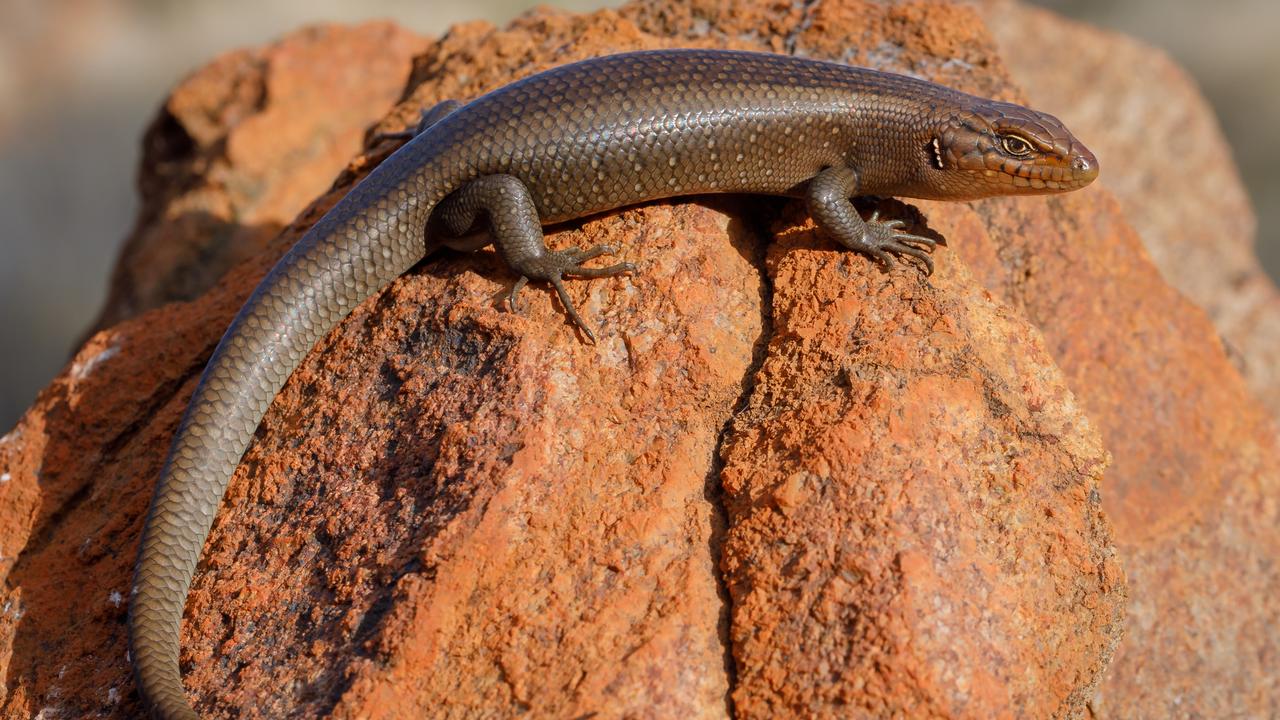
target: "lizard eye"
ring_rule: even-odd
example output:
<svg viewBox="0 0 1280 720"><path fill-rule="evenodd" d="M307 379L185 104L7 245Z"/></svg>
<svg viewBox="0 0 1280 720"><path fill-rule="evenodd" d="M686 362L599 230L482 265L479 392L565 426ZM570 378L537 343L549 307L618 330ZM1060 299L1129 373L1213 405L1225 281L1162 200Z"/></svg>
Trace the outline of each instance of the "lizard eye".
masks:
<svg viewBox="0 0 1280 720"><path fill-rule="evenodd" d="M1001 137L1001 143L1004 150L1015 157L1025 157L1031 155L1033 151L1033 147L1028 141L1021 137L1014 135L1006 135Z"/></svg>

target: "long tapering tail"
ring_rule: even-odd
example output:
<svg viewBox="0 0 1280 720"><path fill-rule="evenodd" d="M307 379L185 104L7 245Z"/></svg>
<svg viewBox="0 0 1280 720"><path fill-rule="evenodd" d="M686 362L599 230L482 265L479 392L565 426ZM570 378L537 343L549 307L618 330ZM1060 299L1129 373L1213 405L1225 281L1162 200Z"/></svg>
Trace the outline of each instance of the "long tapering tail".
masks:
<svg viewBox="0 0 1280 720"><path fill-rule="evenodd" d="M192 577L225 488L273 398L313 345L361 302L417 263L425 252L424 230L430 202L419 194L391 159L352 191L293 247L261 282L224 335L209 362L177 432L155 492L142 537L131 596L129 618L131 653L140 693L155 715L166 720L198 718L184 693L178 661L180 622Z"/></svg>

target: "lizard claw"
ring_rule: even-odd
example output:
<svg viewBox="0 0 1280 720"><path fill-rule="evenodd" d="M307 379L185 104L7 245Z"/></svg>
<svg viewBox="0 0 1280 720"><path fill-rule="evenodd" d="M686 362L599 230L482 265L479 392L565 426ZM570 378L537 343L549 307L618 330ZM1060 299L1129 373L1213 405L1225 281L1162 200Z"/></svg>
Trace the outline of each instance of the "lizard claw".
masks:
<svg viewBox="0 0 1280 720"><path fill-rule="evenodd" d="M508 305L512 311L519 312L516 300L517 293L525 286L530 279L543 280L552 284L568 316L594 344L596 339L593 331L577 311L562 281L564 276L591 278L606 277L634 271L636 266L630 262L617 263L603 268L583 267L582 262L601 256L615 253L615 248L608 245L598 245L588 249L571 248L561 251L547 251L524 269L525 274L519 279L508 296Z"/></svg>
<svg viewBox="0 0 1280 720"><path fill-rule="evenodd" d="M867 222L867 230L862 240L867 247L866 251L887 268L891 267L893 256L898 255L918 266L927 275L932 275L934 268L929 252L937 245L937 241L931 238L900 231L907 224L901 220L879 221L879 211L875 211Z"/></svg>
<svg viewBox="0 0 1280 720"><path fill-rule="evenodd" d="M512 312L519 314L523 312L517 300L518 293L530 281L528 277L522 275L516 282L509 293L507 299L508 308Z"/></svg>

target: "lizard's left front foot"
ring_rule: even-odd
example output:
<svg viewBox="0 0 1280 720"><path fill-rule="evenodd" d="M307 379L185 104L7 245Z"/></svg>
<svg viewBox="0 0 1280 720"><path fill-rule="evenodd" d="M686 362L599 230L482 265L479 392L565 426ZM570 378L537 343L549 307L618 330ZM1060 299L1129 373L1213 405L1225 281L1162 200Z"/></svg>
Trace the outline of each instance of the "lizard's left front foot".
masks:
<svg viewBox="0 0 1280 720"><path fill-rule="evenodd" d="M508 295L508 307L515 312L520 312L516 296L530 279L547 281L553 285L567 314L592 342L596 341L595 335L578 313L563 284L562 277L567 276L590 278L608 277L636 270L633 263L623 262L601 268L583 267L582 262L604 255L611 255L616 252L612 246L599 245L587 250L572 248L562 251L547 250L533 257L520 259L512 263L513 269L522 274Z"/></svg>
<svg viewBox="0 0 1280 720"><path fill-rule="evenodd" d="M932 275L934 268L932 260L928 253L937 245L937 241L928 237L902 232L899 228L905 227L905 222L897 219L885 221L879 220L879 211L875 211L866 222L867 229L863 237L864 251L871 255L887 267L892 266L894 255L899 255L918 265L924 270L926 275Z"/></svg>
<svg viewBox="0 0 1280 720"><path fill-rule="evenodd" d="M874 212L869 220L863 220L848 198L858 191L859 182L857 174L851 167L835 166L822 170L810 182L806 191L806 200L812 216L818 225L844 246L870 256L887 268L892 266L895 255L903 256L929 274L933 273L933 264L928 252L937 244L933 239L900 231L906 224L900 220L880 221L878 211Z"/></svg>

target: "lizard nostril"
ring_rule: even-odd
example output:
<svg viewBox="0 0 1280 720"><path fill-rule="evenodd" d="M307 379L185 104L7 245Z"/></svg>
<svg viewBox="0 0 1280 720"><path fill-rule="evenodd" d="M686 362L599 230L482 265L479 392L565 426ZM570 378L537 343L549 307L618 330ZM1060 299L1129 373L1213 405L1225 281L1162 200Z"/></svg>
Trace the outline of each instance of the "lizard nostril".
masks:
<svg viewBox="0 0 1280 720"><path fill-rule="evenodd" d="M1091 180L1095 178L1098 174L1098 164L1094 158L1088 155L1078 155L1072 159L1071 167L1075 175L1080 179Z"/></svg>

